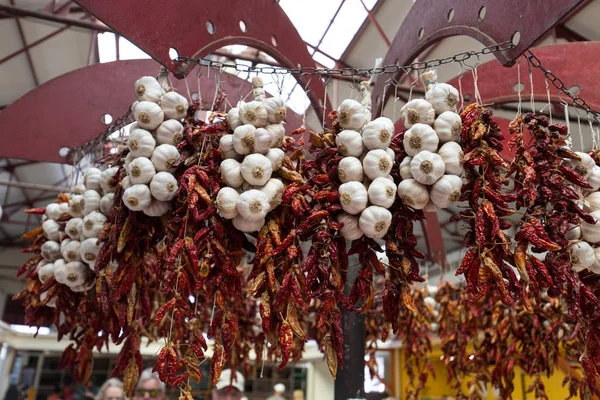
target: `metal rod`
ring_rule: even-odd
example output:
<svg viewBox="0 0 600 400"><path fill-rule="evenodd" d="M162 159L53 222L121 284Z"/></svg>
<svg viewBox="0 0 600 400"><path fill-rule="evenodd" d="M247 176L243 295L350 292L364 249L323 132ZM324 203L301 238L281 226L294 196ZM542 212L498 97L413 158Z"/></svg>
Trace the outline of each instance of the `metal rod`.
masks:
<svg viewBox="0 0 600 400"><path fill-rule="evenodd" d="M373 23L379 34L382 38L386 44L388 48L390 47L391 43L389 39L376 19L372 12L368 8L364 2L364 0L360 0L364 8L367 13L369 20Z"/></svg>
<svg viewBox="0 0 600 400"><path fill-rule="evenodd" d="M113 32L110 28L100 23L92 22L65 17L58 15L32 10L25 9L5 4L0 4L0 12L7 13L16 16L25 17L29 17L65 24L72 26L95 30L102 32Z"/></svg>
<svg viewBox="0 0 600 400"><path fill-rule="evenodd" d="M28 64L36 87L39 86L39 81L29 49L24 33L21 22L21 18L17 17L16 18L17 27L20 39L24 48ZM14 5L14 0L10 0L10 4Z"/></svg>
<svg viewBox="0 0 600 400"><path fill-rule="evenodd" d="M0 186L17 187L25 189L50 191L59 193L64 192L68 192L71 190L67 187L53 186L45 185L30 183L14 181L10 181L0 180Z"/></svg>
<svg viewBox="0 0 600 400"><path fill-rule="evenodd" d="M14 52L6 56L0 60L0 64L1 64L7 61L39 44L53 37L71 27L67 25L56 30L45 36Z"/></svg>

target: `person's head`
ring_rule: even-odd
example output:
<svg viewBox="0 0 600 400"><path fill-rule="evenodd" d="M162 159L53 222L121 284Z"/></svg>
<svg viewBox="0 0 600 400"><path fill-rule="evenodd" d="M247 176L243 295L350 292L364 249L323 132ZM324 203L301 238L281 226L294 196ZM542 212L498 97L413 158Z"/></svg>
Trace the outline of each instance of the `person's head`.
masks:
<svg viewBox="0 0 600 400"><path fill-rule="evenodd" d="M293 395L293 400L304 400L304 394L302 390L294 390Z"/></svg>
<svg viewBox="0 0 600 400"><path fill-rule="evenodd" d="M124 400L125 398L123 384L119 379L115 378L111 378L104 383L100 388L97 395L96 394L95 400Z"/></svg>
<svg viewBox="0 0 600 400"><path fill-rule="evenodd" d="M134 395L135 400L163 400L165 395L165 384L161 382L157 373L152 372L152 368L148 368L142 372L138 381Z"/></svg>
<svg viewBox="0 0 600 400"><path fill-rule="evenodd" d="M212 400L241 400L244 395L245 380L243 376L240 372L235 371L235 375L232 376L232 369L224 369L222 372L218 382L212 392Z"/></svg>
<svg viewBox="0 0 600 400"><path fill-rule="evenodd" d="M285 385L281 383L277 383L279 384L274 385L273 389L275 394L281 395L285 394L286 390Z"/></svg>

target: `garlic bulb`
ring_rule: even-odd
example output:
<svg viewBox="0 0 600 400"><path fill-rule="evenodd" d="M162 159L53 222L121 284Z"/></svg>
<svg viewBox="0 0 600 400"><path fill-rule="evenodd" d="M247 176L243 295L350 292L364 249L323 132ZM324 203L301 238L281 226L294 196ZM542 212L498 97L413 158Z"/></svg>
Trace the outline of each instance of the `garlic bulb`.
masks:
<svg viewBox="0 0 600 400"><path fill-rule="evenodd" d="M61 215L68 214L69 210L69 203L67 202L62 202L64 203L59 203L59 208Z"/></svg>
<svg viewBox="0 0 600 400"><path fill-rule="evenodd" d="M176 179L171 173L167 172L158 172L152 179L150 186L151 193L153 197L157 200L165 202L169 201L175 197L177 193L178 189L178 184Z"/></svg>
<svg viewBox="0 0 600 400"><path fill-rule="evenodd" d="M96 190L100 190L100 180L101 172L99 169L95 168L92 167L87 170L84 175L83 182L86 188Z"/></svg>
<svg viewBox="0 0 600 400"><path fill-rule="evenodd" d="M151 133L146 130L142 129L137 129L132 131L131 130L127 143L127 147L129 148L130 152L135 158L140 157L150 157L155 149L156 143L154 138Z"/></svg>
<svg viewBox="0 0 600 400"><path fill-rule="evenodd" d="M589 268L590 271L596 274L600 274L600 248L594 248L594 252L596 260L594 264Z"/></svg>
<svg viewBox="0 0 600 400"><path fill-rule="evenodd" d="M157 128L163 122L164 118L164 114L160 106L155 103L146 101L141 101L135 108L134 112L134 116L140 127L147 130L153 130Z"/></svg>
<svg viewBox="0 0 600 400"><path fill-rule="evenodd" d="M266 194L259 190L253 189L240 194L236 203L236 206L240 216L245 220L250 221L258 221L263 220L270 209L269 199Z"/></svg>
<svg viewBox="0 0 600 400"><path fill-rule="evenodd" d="M394 164L395 162L396 155L395 153L392 149L388 147L386 150L385 148L385 150L393 161Z"/></svg>
<svg viewBox="0 0 600 400"><path fill-rule="evenodd" d="M351 181L363 181L363 166L361 162L358 158L354 157L345 157L338 163L338 176L341 182L344 183Z"/></svg>
<svg viewBox="0 0 600 400"><path fill-rule="evenodd" d="M233 135L227 134L220 138L219 145L219 149L222 159L235 159L238 155L234 148L233 143Z"/></svg>
<svg viewBox="0 0 600 400"><path fill-rule="evenodd" d="M273 139L267 130L263 128L258 128L254 133L255 142L254 147L254 151L261 154L266 154L272 146Z"/></svg>
<svg viewBox="0 0 600 400"><path fill-rule="evenodd" d="M170 206L169 202L164 201L160 201L154 198L153 198L149 206L148 206L143 209L143 213L151 217L159 217L165 214L169 211Z"/></svg>
<svg viewBox="0 0 600 400"><path fill-rule="evenodd" d="M265 185L261 187L256 188L266 194L269 199L270 210L274 209L281 204L283 192L285 187L282 181L276 178L271 178Z"/></svg>
<svg viewBox="0 0 600 400"><path fill-rule="evenodd" d="M462 127L462 121L459 114L451 111L445 111L438 116L434 122L433 127L438 136L441 143L452 141L460 141L461 137Z"/></svg>
<svg viewBox="0 0 600 400"><path fill-rule="evenodd" d="M368 152L363 160L363 169L365 174L368 178L373 180L378 177L385 177L389 174L391 170L393 165L393 161L385 150L380 149L376 149Z"/></svg>
<svg viewBox="0 0 600 400"><path fill-rule="evenodd" d="M349 214L354 215L358 214L366 208L368 201L368 194L364 185L360 182L350 181L339 186L340 202L344 211Z"/></svg>
<svg viewBox="0 0 600 400"><path fill-rule="evenodd" d="M426 98L431 104L436 114L440 114L446 111L456 112L459 101L459 92L452 86L445 83L437 83L433 88L426 92Z"/></svg>
<svg viewBox="0 0 600 400"><path fill-rule="evenodd" d="M123 196L123 202L130 210L135 211L142 211L146 207L150 205L152 198L150 191L147 185L139 184L135 184L124 191Z"/></svg>
<svg viewBox="0 0 600 400"><path fill-rule="evenodd" d="M366 148L370 150L377 149L387 149L390 143L394 133L394 123L389 118L379 117L365 125L362 132L363 141Z"/></svg>
<svg viewBox="0 0 600 400"><path fill-rule="evenodd" d="M442 159L444 161L446 173L455 175L462 176L464 172L462 161L464 154L461 147L458 143L454 142L448 142L443 145L439 148L438 154Z"/></svg>
<svg viewBox="0 0 600 400"><path fill-rule="evenodd" d="M86 263L91 265L95 264L98 255L102 246L102 242L98 242L97 238L93 237L94 238L89 238L80 243L80 257L82 261Z"/></svg>
<svg viewBox="0 0 600 400"><path fill-rule="evenodd" d="M259 220L253 221L249 221L245 219L240 215L239 215L232 219L233 226L240 231L247 233L255 232L260 230L265 223L265 218Z"/></svg>
<svg viewBox="0 0 600 400"><path fill-rule="evenodd" d="M88 215L83 218L83 235L88 238L96 238L99 234L103 227L107 219L103 214L97 211L94 211Z"/></svg>
<svg viewBox="0 0 600 400"><path fill-rule="evenodd" d="M230 109L227 116L227 120L231 128L231 130L235 130L235 129L243 124L240 118L239 112L239 108L236 108L238 107Z"/></svg>
<svg viewBox="0 0 600 400"><path fill-rule="evenodd" d="M60 226L56 221L52 219L49 219L44 222L43 221L42 227L43 233L46 238L50 240L57 241L59 240L59 232Z"/></svg>
<svg viewBox="0 0 600 400"><path fill-rule="evenodd" d="M57 203L51 203L46 206L45 213L45 215L50 219L57 219L61 217L62 215L59 204Z"/></svg>
<svg viewBox="0 0 600 400"><path fill-rule="evenodd" d="M435 131L428 125L417 123L405 132L403 142L404 147L407 154L412 157L421 151L435 152L438 148L439 140Z"/></svg>
<svg viewBox="0 0 600 400"><path fill-rule="evenodd" d="M239 193L235 189L228 187L224 187L219 190L216 199L216 204L219 215L226 219L231 219L235 217L239 214L237 210L237 201L239 197Z"/></svg>
<svg viewBox="0 0 600 400"><path fill-rule="evenodd" d="M77 240L68 240L68 243L63 247L61 242L61 253L62 257L66 260L66 262L76 261L80 260L80 248L81 242Z"/></svg>
<svg viewBox="0 0 600 400"><path fill-rule="evenodd" d="M226 159L220 163L221 176L223 180L227 185L231 187L236 188L240 187L244 183L244 179L241 173L241 164L237 160L233 159Z"/></svg>
<svg viewBox="0 0 600 400"><path fill-rule="evenodd" d="M368 195L370 203L374 205L379 206L386 208L391 207L394 202L396 196L397 188L394 182L386 178L382 177L378 177L371 182L368 189Z"/></svg>
<svg viewBox="0 0 600 400"><path fill-rule="evenodd" d="M359 226L364 235L367 237L375 239L381 239L388 231L392 221L392 215L390 211L385 208L377 206L368 206L361 214L359 220Z"/></svg>
<svg viewBox="0 0 600 400"><path fill-rule="evenodd" d="M399 183L397 192L399 197L405 205L409 206L415 209L423 209L428 203L430 199L429 192L426 186L418 182L414 179L405 179Z"/></svg>
<svg viewBox="0 0 600 400"><path fill-rule="evenodd" d="M600 167L594 165L590 174L587 179L588 183L592 188L588 190L597 191L600 187Z"/></svg>
<svg viewBox="0 0 600 400"><path fill-rule="evenodd" d="M568 226L568 230L565 236L567 240L579 240L581 237L581 228L579 225L569 224Z"/></svg>
<svg viewBox="0 0 600 400"><path fill-rule="evenodd" d="M128 167L131 162L132 161L136 158L130 151L126 156L124 162L123 167L124 165L124 167L126 171Z"/></svg>
<svg viewBox="0 0 600 400"><path fill-rule="evenodd" d="M267 151L266 156L266 157L270 160L272 168L273 171L277 171L283 165L284 157L285 159L285 154L282 149L276 148L272 148Z"/></svg>
<svg viewBox="0 0 600 400"><path fill-rule="evenodd" d="M571 251L571 257L573 265L573 269L578 272L584 269L588 268L592 266L596 260L594 250L587 242L583 241L579 241L572 244L569 247Z"/></svg>
<svg viewBox="0 0 600 400"><path fill-rule="evenodd" d="M178 160L180 156L179 152L175 146L167 144L163 144L158 146L157 146L152 155L151 159L152 163L157 171L169 171L173 172L176 168L173 167Z"/></svg>
<svg viewBox="0 0 600 400"><path fill-rule="evenodd" d="M403 160L400 165L399 169L401 178L404 179L413 179L412 173L410 171L410 164L412 160L412 157L411 157L406 156Z"/></svg>
<svg viewBox="0 0 600 400"><path fill-rule="evenodd" d="M41 245L41 254L44 260L49 262L53 262L57 260L60 256L60 244L55 241L47 241Z"/></svg>
<svg viewBox="0 0 600 400"><path fill-rule="evenodd" d="M73 217L82 217L85 206L85 200L83 196L81 195L76 195L71 197L69 201L69 214Z"/></svg>
<svg viewBox="0 0 600 400"><path fill-rule="evenodd" d="M98 211L100 208L100 203L101 197L99 193L95 190L86 190L83 195L85 203L84 209L83 211L83 215L87 215L94 211Z"/></svg>
<svg viewBox="0 0 600 400"><path fill-rule="evenodd" d="M181 119L185 117L187 113L188 107L188 102L186 98L179 94L173 91L171 91L163 95L160 101L160 106L164 114L165 118L174 119Z"/></svg>
<svg viewBox="0 0 600 400"><path fill-rule="evenodd" d="M255 133L256 129L252 124L247 124L239 127L234 130L233 137L232 139L234 148L237 153L242 155L249 154L253 153L255 148Z"/></svg>
<svg viewBox="0 0 600 400"><path fill-rule="evenodd" d="M265 128L272 138L272 142L271 147L274 148L279 148L283 145L283 141L285 137L285 127L281 124L273 124L265 126Z"/></svg>
<svg viewBox="0 0 600 400"><path fill-rule="evenodd" d="M436 205L441 208L446 208L460 199L461 193L461 188L463 183L461 178L455 175L443 175L432 187L430 193L430 200Z"/></svg>
<svg viewBox="0 0 600 400"><path fill-rule="evenodd" d="M39 268L38 273L38 278L42 284L43 283L44 283L49 279L54 276L55 264L53 263L48 263Z"/></svg>
<svg viewBox="0 0 600 400"><path fill-rule="evenodd" d="M157 103L160 99L164 92L158 81L153 77L149 76L145 76L135 81L135 89L136 99L139 101L147 101Z"/></svg>
<svg viewBox="0 0 600 400"><path fill-rule="evenodd" d="M359 223L359 218L355 215L351 215L347 213L341 213L337 218L338 223L342 223L343 225L340 229L340 234L346 239L350 240L354 240L358 239L363 236L363 232L360 230Z"/></svg>
<svg viewBox="0 0 600 400"><path fill-rule="evenodd" d="M593 169L596 165L594 160L587 153L581 152L575 152L581 159L581 161L569 159L565 160L565 164L573 169L582 176L587 179L590 175L592 173Z"/></svg>
<svg viewBox="0 0 600 400"><path fill-rule="evenodd" d="M73 287L81 285L86 281L89 269L81 262L77 261L66 263L64 267L57 266L54 272L56 281L69 287Z"/></svg>
<svg viewBox="0 0 600 400"><path fill-rule="evenodd" d="M408 129L414 125L419 123L421 124L432 125L435 119L435 111L431 104L426 99L415 99L406 103L401 109L401 114L404 119L404 126Z"/></svg>
<svg viewBox="0 0 600 400"><path fill-rule="evenodd" d="M107 169L102 172L100 179L100 185L102 189L105 193L110 192L115 192L118 186L118 177L119 167L113 167Z"/></svg>
<svg viewBox="0 0 600 400"><path fill-rule="evenodd" d="M245 157L241 165L241 174L246 181L252 185L259 186L265 185L272 175L272 167L271 162L266 156L259 154L252 154Z"/></svg>
<svg viewBox="0 0 600 400"><path fill-rule="evenodd" d="M93 280L92 280L88 283L84 282L83 284L79 285L72 286L70 287L71 291L76 292L82 292L87 291L95 287L96 283L95 284L95 279Z"/></svg>
<svg viewBox="0 0 600 400"><path fill-rule="evenodd" d="M263 127L267 125L267 110L260 101L253 101L246 103L242 104L239 108L239 112L240 120L245 124L251 124L256 127Z"/></svg>
<svg viewBox="0 0 600 400"><path fill-rule="evenodd" d="M588 195L585 199L585 203L590 212L600 210L600 192L593 192Z"/></svg>
<svg viewBox="0 0 600 400"><path fill-rule="evenodd" d="M582 239L590 243L595 243L600 242L600 210L596 210L598 211L594 211L589 214L597 220L596 224L590 224L584 221L581 222Z"/></svg>
<svg viewBox="0 0 600 400"><path fill-rule="evenodd" d="M65 231L70 238L76 240L78 240L82 233L83 226L83 222L82 218L73 218L68 221L67 222L65 229Z"/></svg>
<svg viewBox="0 0 600 400"><path fill-rule="evenodd" d="M112 211L114 204L114 193L109 193L107 194L101 198L100 205L100 209L103 214L107 216L109 216Z"/></svg>
<svg viewBox="0 0 600 400"><path fill-rule="evenodd" d="M423 209L424 211L429 212L435 212L442 209L430 200L427 204Z"/></svg>
<svg viewBox="0 0 600 400"><path fill-rule="evenodd" d="M336 136L335 140L337 148L341 155L347 156L351 156L358 157L362 155L364 147L362 138L359 132L352 130L343 130Z"/></svg>
<svg viewBox="0 0 600 400"><path fill-rule="evenodd" d="M152 161L145 157L138 157L129 164L128 170L128 174L130 178L132 184L148 184L152 179L156 173L155 167Z"/></svg>
<svg viewBox="0 0 600 400"><path fill-rule="evenodd" d="M123 190L125 190L132 186L131 179L129 176L125 176L121 182L121 187L122 185Z"/></svg>
<svg viewBox="0 0 600 400"><path fill-rule="evenodd" d="M338 122L340 126L344 129L356 130L360 130L363 126L367 117L365 107L362 106L361 103L351 99L347 99L342 102L337 111Z"/></svg>
<svg viewBox="0 0 600 400"><path fill-rule="evenodd" d="M263 100L263 105L267 112L267 121L272 124L278 124L282 122L286 119L287 111L285 106L284 101L281 97L271 97Z"/></svg>
<svg viewBox="0 0 600 400"><path fill-rule="evenodd" d="M178 121L174 119L171 119L163 121L156 131L156 140L158 144L164 144L177 145L183 140L184 136L184 129L182 124Z"/></svg>
<svg viewBox="0 0 600 400"><path fill-rule="evenodd" d="M76 185L73 191L74 194L82 195L84 193L86 189L84 185Z"/></svg>
<svg viewBox="0 0 600 400"><path fill-rule="evenodd" d="M410 166L410 170L414 178L420 183L427 185L431 185L433 184L444 175L445 169L445 164L441 157L437 154L427 151L421 151L413 157Z"/></svg>

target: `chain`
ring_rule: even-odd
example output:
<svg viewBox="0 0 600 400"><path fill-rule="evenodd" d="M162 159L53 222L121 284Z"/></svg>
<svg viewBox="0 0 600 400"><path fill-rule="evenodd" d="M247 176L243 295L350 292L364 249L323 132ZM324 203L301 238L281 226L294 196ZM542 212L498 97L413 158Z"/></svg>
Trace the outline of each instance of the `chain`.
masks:
<svg viewBox="0 0 600 400"><path fill-rule="evenodd" d="M592 109L587 102L576 94L570 91L562 80L549 70L544 67L541 62L530 50L525 50L524 55L530 65L542 71L547 81L550 81L555 88L559 90L559 93L563 93L569 97L572 101L572 105L587 112L595 121L600 123L600 113Z"/></svg>

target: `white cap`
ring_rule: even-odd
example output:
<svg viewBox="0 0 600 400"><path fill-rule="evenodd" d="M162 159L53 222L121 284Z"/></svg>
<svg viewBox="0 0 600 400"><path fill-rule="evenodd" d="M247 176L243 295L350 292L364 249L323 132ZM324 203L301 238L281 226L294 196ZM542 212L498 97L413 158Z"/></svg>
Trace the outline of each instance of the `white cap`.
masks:
<svg viewBox="0 0 600 400"><path fill-rule="evenodd" d="M243 376L240 372L236 371L236 374L232 382L232 373L231 369L226 369L222 371L219 381L216 383L216 388L220 390L221 389L231 386L243 393L245 385L245 380Z"/></svg>
<svg viewBox="0 0 600 400"><path fill-rule="evenodd" d="M284 394L286 390L285 385L281 383L277 383L273 388L276 393L280 394Z"/></svg>

